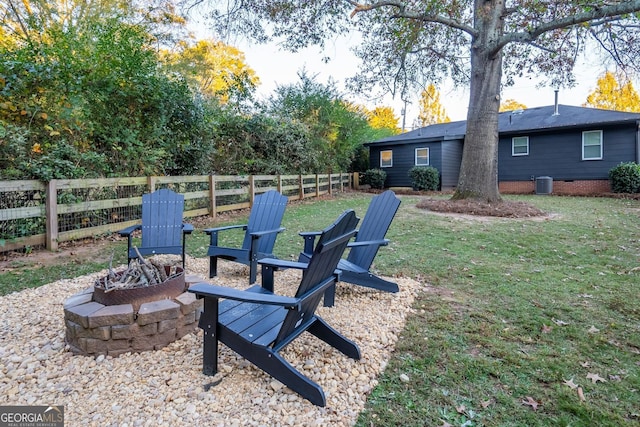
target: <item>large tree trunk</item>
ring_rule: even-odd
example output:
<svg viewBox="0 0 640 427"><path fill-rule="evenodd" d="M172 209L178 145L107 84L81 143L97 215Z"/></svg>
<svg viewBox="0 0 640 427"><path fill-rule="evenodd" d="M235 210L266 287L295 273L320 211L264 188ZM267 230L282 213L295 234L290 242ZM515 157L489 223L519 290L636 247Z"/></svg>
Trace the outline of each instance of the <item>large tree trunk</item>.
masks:
<svg viewBox="0 0 640 427"><path fill-rule="evenodd" d="M501 200L498 188L498 116L500 100L500 87L502 71L502 53L493 49L503 30L502 13L504 9L504 0L475 0L475 27L479 36L472 41L471 54L471 67L470 96L462 160L458 185L452 199L473 199L496 203Z"/></svg>

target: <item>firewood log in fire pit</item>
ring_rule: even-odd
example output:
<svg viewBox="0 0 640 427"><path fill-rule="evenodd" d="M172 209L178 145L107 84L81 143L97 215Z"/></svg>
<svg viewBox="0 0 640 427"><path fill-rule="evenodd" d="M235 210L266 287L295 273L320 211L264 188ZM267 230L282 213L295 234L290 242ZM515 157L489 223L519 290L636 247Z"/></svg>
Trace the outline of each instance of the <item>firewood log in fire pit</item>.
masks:
<svg viewBox="0 0 640 427"><path fill-rule="evenodd" d="M112 264L113 254L109 267L107 277L102 280L96 282L96 286L104 289L105 293L118 289L131 289L154 286L174 277L179 274L174 266L172 267L168 275L164 266L152 259L148 261L142 257L137 248L135 248L139 258L135 259L130 262L126 270L119 272L113 271Z"/></svg>

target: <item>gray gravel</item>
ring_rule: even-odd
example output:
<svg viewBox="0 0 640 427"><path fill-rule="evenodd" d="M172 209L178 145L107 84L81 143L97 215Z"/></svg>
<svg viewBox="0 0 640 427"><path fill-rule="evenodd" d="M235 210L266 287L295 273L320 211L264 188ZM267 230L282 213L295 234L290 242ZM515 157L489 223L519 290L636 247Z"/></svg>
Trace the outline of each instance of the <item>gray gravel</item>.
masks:
<svg viewBox="0 0 640 427"><path fill-rule="evenodd" d="M355 362L309 334L299 337L282 352L283 356L298 369L322 386L327 398L327 407L321 408L314 406L222 345L219 357L220 372L213 378L202 375L202 334L199 329L159 351L122 355L116 358L75 356L66 348L62 303L68 297L91 285L95 279L104 276L104 272L60 281L0 297L0 405L64 405L66 426L153 426L162 425L183 426L349 426L354 424L387 361L402 330L414 296L423 286L411 279L399 278L400 293L394 294L378 292L347 284L338 284L335 307L319 309L318 313L329 323L360 346L362 359ZM220 276L212 280L218 284L240 288L247 288L248 268L238 264L220 261ZM283 293L292 292L299 280L299 273L293 270L276 273L276 291ZM188 258L187 273L205 277L209 260Z"/></svg>

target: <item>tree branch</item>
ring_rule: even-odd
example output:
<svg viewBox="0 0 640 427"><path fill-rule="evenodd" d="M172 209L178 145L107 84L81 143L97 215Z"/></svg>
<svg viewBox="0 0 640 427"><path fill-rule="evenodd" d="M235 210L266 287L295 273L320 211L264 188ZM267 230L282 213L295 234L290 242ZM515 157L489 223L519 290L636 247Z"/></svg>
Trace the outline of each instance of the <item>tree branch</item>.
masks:
<svg viewBox="0 0 640 427"><path fill-rule="evenodd" d="M541 24L527 32L517 32L506 34L502 37L494 47L493 52L497 53L506 45L513 42L526 43L531 43L541 35L548 32L558 29L566 28L603 18L618 18L622 15L640 11L640 0L633 0L599 7L594 7L592 11L575 14L567 17L552 20ZM601 21L596 21L595 25L601 25L610 19L605 19Z"/></svg>
<svg viewBox="0 0 640 427"><path fill-rule="evenodd" d="M464 24L448 17L436 14L414 13L406 10L406 2L402 1L396 1L392 0L386 1L379 1L369 4L362 4L352 0L345 0L350 4L354 7L354 8L350 16L352 18L358 13L386 7L393 7L399 10L398 12L392 15L392 18L403 18L417 20L424 22L428 22L440 24L466 32L473 37L477 37L477 32L473 27Z"/></svg>

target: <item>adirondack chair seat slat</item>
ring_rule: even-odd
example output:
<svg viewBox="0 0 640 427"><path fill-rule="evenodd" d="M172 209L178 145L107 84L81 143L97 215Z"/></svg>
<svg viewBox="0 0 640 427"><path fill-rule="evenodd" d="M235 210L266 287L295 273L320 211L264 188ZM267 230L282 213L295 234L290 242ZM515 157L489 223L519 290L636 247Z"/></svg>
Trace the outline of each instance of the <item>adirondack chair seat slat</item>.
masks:
<svg viewBox="0 0 640 427"><path fill-rule="evenodd" d="M345 259L341 259L338 264L338 268L341 272L345 270L355 272L353 273L360 274L364 274L368 273L368 270L352 263Z"/></svg>
<svg viewBox="0 0 640 427"><path fill-rule="evenodd" d="M200 283L190 286L189 292L195 293L198 298L204 298L204 310L200 318L199 326L203 329L203 374L215 375L217 371L218 341L222 343L306 399L319 406L324 406L326 401L322 388L299 372L278 353L283 348L305 332L309 332L349 357L356 359L361 357L358 346L331 327L315 313L326 290L335 285L338 279L336 267L349 241L353 237L358 220L353 211L346 211L333 224L324 230L303 275L294 297L277 295L263 286L256 285L244 291L205 283Z"/></svg>
<svg viewBox="0 0 640 427"><path fill-rule="evenodd" d="M270 190L256 196L253 203L247 224L218 227L205 229L204 232L210 235L210 242L207 253L210 259L209 278L217 276L217 262L219 258L244 264L249 266L249 284L255 283L257 276L257 265L258 259L268 257L276 257L272 254L277 235L286 229L280 226L288 201L287 197L274 190ZM230 231L228 230L240 229L244 231L244 236L242 246L237 248L223 246L219 245L219 236L222 231Z"/></svg>
<svg viewBox="0 0 640 427"><path fill-rule="evenodd" d="M258 309L250 310L246 312L232 322L225 324L222 328L227 330L249 342L259 345L267 346L272 344L276 339L281 326L286 315L286 311L283 307L263 306Z"/></svg>

